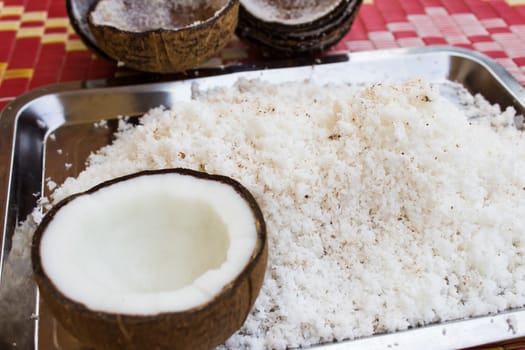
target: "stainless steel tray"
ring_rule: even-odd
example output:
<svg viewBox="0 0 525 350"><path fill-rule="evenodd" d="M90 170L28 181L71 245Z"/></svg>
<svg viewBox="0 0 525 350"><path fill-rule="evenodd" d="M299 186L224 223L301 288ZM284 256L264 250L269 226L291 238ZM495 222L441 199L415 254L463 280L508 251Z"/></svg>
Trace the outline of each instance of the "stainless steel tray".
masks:
<svg viewBox="0 0 525 350"><path fill-rule="evenodd" d="M85 161L89 153L109 143L116 126L116 118L121 115L137 116L158 105L168 106L191 98L192 83L197 82L202 89L231 85L241 77L277 82L310 79L321 82L343 82L360 83L401 81L420 77L433 82L458 81L473 93L482 93L489 101L505 106L513 106L521 114L525 114L525 90L502 67L484 56L462 49L447 47L424 48L368 52L324 58L315 62L302 62L301 66L287 67L288 62L276 67L245 66L193 72L185 76L156 78L152 77L132 78L126 81L103 80L60 84L35 90L17 99L3 110L0 117L0 227L2 234L0 264L6 260L12 246L12 238L16 224L27 216L36 205L37 193L47 193L43 179L50 178L59 183L69 176L74 176L83 170ZM525 308L488 316L438 324L415 329L322 346L327 349L450 348L464 347L525 336ZM53 350L58 349L85 349L58 326L39 299L34 284L29 284L17 293L20 298L13 303L30 303L24 321L0 331L0 348ZM0 267L0 287L8 285L9 265L4 263ZM94 122L108 119L108 128L96 128Z"/></svg>

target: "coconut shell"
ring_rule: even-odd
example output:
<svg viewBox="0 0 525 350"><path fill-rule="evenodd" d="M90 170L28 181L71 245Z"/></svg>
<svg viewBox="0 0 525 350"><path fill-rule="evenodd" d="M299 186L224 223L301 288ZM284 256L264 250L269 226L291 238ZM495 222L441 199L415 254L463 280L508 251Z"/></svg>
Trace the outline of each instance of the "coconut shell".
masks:
<svg viewBox="0 0 525 350"><path fill-rule="evenodd" d="M256 47L268 56L282 56L287 57L302 56L306 54L317 54L333 46L345 36L351 28L363 0L344 0L328 14L314 21L297 24L289 24L263 21L253 14L241 5L239 15L239 23L236 32L237 36L252 46Z"/></svg>
<svg viewBox="0 0 525 350"><path fill-rule="evenodd" d="M222 343L241 327L253 306L263 282L267 261L268 252L265 222L261 211L252 195L240 184L231 178L197 172L185 169L168 169L166 170L142 172L103 183L86 192L69 197L60 202L47 213L34 235L32 247L32 259L34 274L42 298L61 325L74 336L86 345L94 346L98 350L113 350L120 349L133 350L156 349L160 350L185 349L210 349ZM58 210L76 197L94 192L101 188L132 177L171 172L225 183L233 187L249 204L255 219L258 238L254 251L249 261L238 277L225 287L216 297L205 304L195 308L179 312L163 313L152 316L134 315L126 315L95 311L64 296L48 277L43 269L39 253L41 241L46 228Z"/></svg>
<svg viewBox="0 0 525 350"><path fill-rule="evenodd" d="M97 47L114 60L121 62L127 67L146 72L167 73L179 72L198 67L216 54L231 40L238 22L239 0L230 0L226 6L210 19L176 29L161 29L138 32L125 31L108 25L95 25L89 15L88 20L89 26L96 42Z"/></svg>

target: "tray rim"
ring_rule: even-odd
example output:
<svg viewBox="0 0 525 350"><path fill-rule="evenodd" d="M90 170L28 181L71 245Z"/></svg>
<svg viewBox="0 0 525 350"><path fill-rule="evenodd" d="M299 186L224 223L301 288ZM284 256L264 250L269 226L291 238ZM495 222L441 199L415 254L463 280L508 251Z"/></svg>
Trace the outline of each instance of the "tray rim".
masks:
<svg viewBox="0 0 525 350"><path fill-rule="evenodd" d="M10 210L8 204L11 197L11 186L13 169L14 145L18 118L29 103L41 97L59 93L71 93L88 90L131 88L138 89L151 85L171 83L183 80L191 80L228 74L269 69L284 69L344 62L348 61L353 62L382 59L385 54L391 57L410 55L443 54L465 58L479 64L513 96L515 102L521 105L525 104L525 89L513 76L494 60L483 54L466 49L449 46L432 46L420 48L379 50L335 55L313 60L291 61L232 66L223 68L194 70L182 75L172 76L144 76L59 83L38 88L21 95L6 106L0 113L0 164L7 165L0 168L0 225L2 236L0 242L0 285L2 281L4 255L4 244L7 218ZM446 322L392 333L375 335L337 343L315 346L332 350L359 348L379 349L394 347L428 347L428 339L438 337L446 327L449 335L457 331L459 337L483 328L482 337L476 339L476 343L465 342L459 346L470 346L525 336L525 328L514 326L525 322L525 307L496 314ZM432 345L438 348L446 348L459 345L455 341L453 345L447 344L446 339L452 337L442 337L443 343ZM486 332L487 322L489 327L497 331L499 338L490 332ZM394 335L397 341L388 343Z"/></svg>
<svg viewBox="0 0 525 350"><path fill-rule="evenodd" d="M139 72L135 75L103 79L74 81L55 83L35 88L22 94L7 104L0 112L0 135L3 136L2 123L5 123L5 118L16 118L18 112L23 110L24 105L31 101L49 94L72 92L80 90L93 89L118 88L143 85L171 83L186 80L192 80L252 71L294 68L348 62L360 62L371 60L384 59L384 55L395 57L411 55L442 54L447 54L468 59L482 66L493 78L507 86L509 92L515 96L517 100L525 98L525 88L497 61L482 53L464 48L446 45L433 45L424 47L383 49L378 50L331 54L317 58L300 58L267 62L263 61L254 63L195 69L182 73L161 75L157 74L144 74Z"/></svg>

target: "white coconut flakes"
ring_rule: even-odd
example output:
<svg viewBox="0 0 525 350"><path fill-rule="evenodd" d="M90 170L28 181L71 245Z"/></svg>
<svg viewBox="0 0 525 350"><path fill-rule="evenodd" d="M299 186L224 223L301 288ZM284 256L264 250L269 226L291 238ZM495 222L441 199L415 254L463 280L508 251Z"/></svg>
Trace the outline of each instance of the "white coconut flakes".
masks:
<svg viewBox="0 0 525 350"><path fill-rule="evenodd" d="M174 167L185 167L233 177L249 189L260 205L267 223L269 238L269 261L265 282L253 310L240 331L229 339L223 348L282 349L355 338L383 332L391 332L425 324L491 313L525 305L525 158L521 155L525 145L524 133L515 128L516 120L512 110L503 111L476 98L462 93L462 100L467 106L461 109L440 95L438 88L422 81L412 81L396 85L380 84L361 89L341 84L320 86L312 82L273 84L242 80L234 87L197 93L194 101L177 103L172 109L156 108L144 116L137 127L123 127L112 144L103 148L90 157L86 170L76 178L70 178L53 192L52 202L89 188L102 181L141 170Z"/></svg>

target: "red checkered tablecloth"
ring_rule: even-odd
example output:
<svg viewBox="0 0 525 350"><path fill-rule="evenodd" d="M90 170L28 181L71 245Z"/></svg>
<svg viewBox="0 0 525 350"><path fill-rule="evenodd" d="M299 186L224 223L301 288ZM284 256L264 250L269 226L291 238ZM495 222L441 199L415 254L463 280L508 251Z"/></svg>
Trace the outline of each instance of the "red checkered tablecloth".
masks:
<svg viewBox="0 0 525 350"><path fill-rule="evenodd" d="M495 59L525 85L525 0L365 0L352 29L340 43L333 48L331 52L359 51L401 47L417 47L429 45L452 45L470 49L483 53ZM112 63L96 56L85 47L70 25L64 0L0 0L0 109L18 96L31 89L53 83L78 80L106 78L127 74ZM234 37L227 47L206 64L212 66L261 61L262 57ZM516 340L484 348L501 349L525 349L525 340Z"/></svg>

